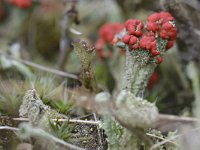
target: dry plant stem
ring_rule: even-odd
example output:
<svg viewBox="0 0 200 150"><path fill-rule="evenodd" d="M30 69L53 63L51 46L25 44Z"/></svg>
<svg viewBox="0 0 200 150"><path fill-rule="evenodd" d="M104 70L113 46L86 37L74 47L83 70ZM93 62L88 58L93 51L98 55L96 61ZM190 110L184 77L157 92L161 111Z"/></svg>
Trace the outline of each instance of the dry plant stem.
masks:
<svg viewBox="0 0 200 150"><path fill-rule="evenodd" d="M148 136L156 138L164 141L169 140L162 137L160 137L156 135L148 133L145 134L148 135ZM170 140L166 142L176 145L174 146L180 146L175 142Z"/></svg>
<svg viewBox="0 0 200 150"><path fill-rule="evenodd" d="M177 130L180 126L181 125L187 125L194 126L197 122L198 124L199 120L195 118L187 117L183 117L171 115L159 114L158 119L157 123L156 121L155 124L151 127L158 129L163 132L167 132Z"/></svg>
<svg viewBox="0 0 200 150"><path fill-rule="evenodd" d="M71 43L71 39L67 36L70 35L69 32L69 27L70 27L72 23L66 14L66 13L63 12L62 20L60 22L61 33L60 46L60 50L58 58L58 62L57 66L59 70L64 70L64 67L67 60L67 58L71 51L70 45Z"/></svg>
<svg viewBox="0 0 200 150"><path fill-rule="evenodd" d="M173 140L181 136L179 135L177 135L168 139L163 140L163 141L156 144L151 147L150 150L155 150L160 146L171 141L172 140ZM177 146L177 145L176 144L176 146Z"/></svg>
<svg viewBox="0 0 200 150"><path fill-rule="evenodd" d="M182 136L183 136L183 134L179 134L179 135L174 136L168 139L166 139L152 146L150 150L155 150L160 146L166 143L178 138ZM187 132L196 131L200 130L200 127L199 127L192 129L187 131Z"/></svg>
<svg viewBox="0 0 200 150"><path fill-rule="evenodd" d="M166 123L170 124L171 123L180 123L184 125L185 124L194 124L199 121L198 119L189 117L183 117L171 115L159 114L158 119L158 121L153 125L151 125L155 128L161 128L161 127L166 125ZM99 125L99 121L90 121L86 120L72 119L52 119L52 121L56 121L61 122L69 121L71 123L82 123L95 125ZM12 118L12 120L17 121L29 121L29 119L27 118ZM172 130L174 130L173 128Z"/></svg>
<svg viewBox="0 0 200 150"><path fill-rule="evenodd" d="M69 119L70 120L66 119L52 119L50 120L60 122L64 122L68 121L70 123L81 123L86 124L99 125L99 121L91 121L83 120ZM12 118L12 120L17 121L29 121L29 119L27 118Z"/></svg>
<svg viewBox="0 0 200 150"><path fill-rule="evenodd" d="M55 74L61 76L69 78L78 79L78 77L76 75L68 73L58 70L46 67L47 66L43 66L39 64L38 64L25 60L17 58L15 58L11 56L4 54L0 53L0 55L3 55L10 59L20 62L24 64L38 69L44 71Z"/></svg>
<svg viewBox="0 0 200 150"><path fill-rule="evenodd" d="M97 129L99 137L101 148L103 148L103 146L101 134L99 126L97 126ZM96 113L93 113L94 118L97 123L97 118Z"/></svg>
<svg viewBox="0 0 200 150"><path fill-rule="evenodd" d="M57 67L59 70L64 70L65 64L67 60L67 58L69 55L71 51L70 46L70 39L65 36L63 36L60 41L60 48L61 46L60 51L58 58L58 62Z"/></svg>
<svg viewBox="0 0 200 150"><path fill-rule="evenodd" d="M159 119L162 123L162 121L174 122L173 121L185 123L194 123L200 120L197 120L199 119L188 117L182 117L173 115L161 114L159 115Z"/></svg>
<svg viewBox="0 0 200 150"><path fill-rule="evenodd" d="M6 130L19 131L19 129L14 127L6 126L0 126L0 130Z"/></svg>

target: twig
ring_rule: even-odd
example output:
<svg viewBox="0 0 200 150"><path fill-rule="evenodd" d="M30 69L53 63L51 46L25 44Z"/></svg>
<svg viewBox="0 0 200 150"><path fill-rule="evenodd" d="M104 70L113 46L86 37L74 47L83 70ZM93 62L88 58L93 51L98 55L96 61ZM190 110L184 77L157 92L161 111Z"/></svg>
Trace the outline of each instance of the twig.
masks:
<svg viewBox="0 0 200 150"><path fill-rule="evenodd" d="M192 125L198 122L199 120L195 118L189 117L182 117L173 115L159 114L157 122L156 121L154 125L153 126L153 127L158 129L158 128L163 131L168 131L178 129L176 128L182 124L188 124Z"/></svg>
<svg viewBox="0 0 200 150"><path fill-rule="evenodd" d="M0 130L6 130L19 131L19 129L14 127L6 126L0 126Z"/></svg>
<svg viewBox="0 0 200 150"><path fill-rule="evenodd" d="M70 54L71 50L70 46L71 42L70 43L71 39L67 36L68 34L68 26L70 26L70 22L71 23L66 15L64 15L63 18L60 23L61 32L60 45L60 49L58 59L59 57L57 66L58 68L63 70L64 68L64 66L67 60L68 55Z"/></svg>
<svg viewBox="0 0 200 150"><path fill-rule="evenodd" d="M163 140L163 141L156 144L151 147L150 150L153 150L162 145L175 139L179 137L181 135L177 135L175 136L174 136L168 139Z"/></svg>
<svg viewBox="0 0 200 150"><path fill-rule="evenodd" d="M1 53L0 54L1 55L6 56L7 58L20 62L24 64L38 69L44 71L48 72L61 76L69 78L77 79L79 78L75 75L70 73L68 73L58 70L44 66L42 66L42 65L31 62L30 61L17 58Z"/></svg>
<svg viewBox="0 0 200 150"><path fill-rule="evenodd" d="M168 121L174 121L186 123L193 123L199 121L198 119L190 117L183 117L172 115L163 114L159 114L159 120L161 120L165 121L163 120Z"/></svg>
<svg viewBox="0 0 200 150"><path fill-rule="evenodd" d="M159 117L158 121L155 123L154 128L159 128L167 124L174 123L191 124L193 124L199 121L198 119L189 117L181 117L172 115L168 115L160 114ZM68 121L72 123L83 123L88 124L99 125L99 121L95 120L95 121L90 120L92 121L77 119L52 119L52 121L54 121L63 122ZM27 118L12 118L12 120L17 121L29 121L29 119Z"/></svg>
<svg viewBox="0 0 200 150"><path fill-rule="evenodd" d="M82 123L86 124L99 125L99 121L91 121L83 120L71 119L67 120L69 119L50 119L53 121L64 122L69 121L71 123ZM15 121L29 121L29 119L27 118L11 118Z"/></svg>
<svg viewBox="0 0 200 150"><path fill-rule="evenodd" d="M175 139L179 137L183 136L183 134L179 134L179 135L174 136L170 138L164 140L154 145L149 149L152 150L153 150L162 145ZM197 128L193 129L192 129L186 132L196 131L200 129L200 127Z"/></svg>
<svg viewBox="0 0 200 150"><path fill-rule="evenodd" d="M98 125L97 128L100 144L102 149L103 145L101 135L100 129ZM93 113L93 115L96 122L97 120L97 118L96 113Z"/></svg>
<svg viewBox="0 0 200 150"><path fill-rule="evenodd" d="M159 139L164 141L165 140L169 140L167 139L166 139L162 137L160 137L156 135L148 133L146 133L146 135ZM166 141L173 144L177 146L180 146L175 142L170 140L168 141Z"/></svg>
<svg viewBox="0 0 200 150"><path fill-rule="evenodd" d="M69 122L74 123L82 123L95 125L99 125L99 121L94 121L80 120L70 119ZM63 121L67 121L67 119L59 119L57 120L62 122ZM56 121L56 119L52 119L55 121Z"/></svg>

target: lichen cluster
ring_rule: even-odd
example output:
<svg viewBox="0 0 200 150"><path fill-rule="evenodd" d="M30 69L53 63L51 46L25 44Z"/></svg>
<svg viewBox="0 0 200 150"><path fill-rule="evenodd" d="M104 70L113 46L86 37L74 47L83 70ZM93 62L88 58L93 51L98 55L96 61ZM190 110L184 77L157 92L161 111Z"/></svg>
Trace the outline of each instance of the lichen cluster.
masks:
<svg viewBox="0 0 200 150"><path fill-rule="evenodd" d="M110 108L112 110L109 110L111 116L109 118L108 113L104 113L103 123L103 127L108 137L108 144L110 150L121 149L138 149L142 145L141 140L144 142L142 147L147 147L151 145L151 140L146 137L145 130L151 127L158 118L158 110L154 103L151 103L144 99L143 98L143 94L147 85L148 81L157 65L161 64L164 58L162 58L167 50L173 46L173 43L176 37L176 29L174 23L174 18L167 12L161 12L153 14L148 17L146 26L141 20L130 19L126 21L124 30L116 36L118 39L115 45L125 49L126 53L125 75L123 80L124 84L122 90L114 100L114 107ZM104 100L101 104L105 103L109 96L105 94L98 94L96 97L99 103L99 95L104 96ZM124 138L126 140L121 140ZM140 142L137 140L140 139Z"/></svg>

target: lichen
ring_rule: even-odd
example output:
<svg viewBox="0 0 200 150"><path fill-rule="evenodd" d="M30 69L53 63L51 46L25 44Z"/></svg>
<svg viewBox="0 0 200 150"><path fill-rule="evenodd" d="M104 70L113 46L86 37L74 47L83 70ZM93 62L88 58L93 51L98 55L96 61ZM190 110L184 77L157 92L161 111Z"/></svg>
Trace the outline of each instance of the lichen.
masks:
<svg viewBox="0 0 200 150"><path fill-rule="evenodd" d="M137 128L137 127L141 128L145 128L144 129L149 127L157 120L158 116L158 112L157 108L154 103L151 103L146 100L139 97L136 97L135 95L128 91L123 91L125 90L121 91L116 100L116 110L115 112L118 117L118 119L124 123L132 128Z"/></svg>
<svg viewBox="0 0 200 150"><path fill-rule="evenodd" d="M129 130L120 125L113 117L108 116L104 115L101 123L100 125L101 129L102 127L105 131L106 136L107 134L108 150L120 150L124 149L129 150L137 150L141 147L143 143L140 138L138 138L137 134L135 134Z"/></svg>
<svg viewBox="0 0 200 150"><path fill-rule="evenodd" d="M112 117L104 115L101 123L100 126L102 128L105 130L105 134L107 135L108 148L109 150L113 150L120 147L120 141L124 132L125 128L122 127L119 123L115 121Z"/></svg>
<svg viewBox="0 0 200 150"><path fill-rule="evenodd" d="M149 79L154 70L157 65L154 63L149 63L138 61L136 60L137 56L134 53L130 52L127 50L126 62L125 69L124 80L124 84L123 89L125 89L132 92L133 93L137 96L141 96L142 93L143 95L144 90L147 85Z"/></svg>
<svg viewBox="0 0 200 150"><path fill-rule="evenodd" d="M86 42L82 41L78 41L73 43L74 49L74 50L80 61L82 66L81 74L80 77L82 81L85 88L88 89L93 92L97 92L98 90L97 83L96 85L96 80L94 74L94 73L91 66L95 48L91 46L88 46Z"/></svg>
<svg viewBox="0 0 200 150"><path fill-rule="evenodd" d="M68 117L62 114L59 114L59 113L52 109L48 106L44 104L37 94L35 89L31 89L26 92L19 110L19 116L22 117L28 117L30 122L32 125L41 127L44 129L48 129L49 131L48 123L49 125L49 119L54 118L58 119L61 118L66 118Z"/></svg>

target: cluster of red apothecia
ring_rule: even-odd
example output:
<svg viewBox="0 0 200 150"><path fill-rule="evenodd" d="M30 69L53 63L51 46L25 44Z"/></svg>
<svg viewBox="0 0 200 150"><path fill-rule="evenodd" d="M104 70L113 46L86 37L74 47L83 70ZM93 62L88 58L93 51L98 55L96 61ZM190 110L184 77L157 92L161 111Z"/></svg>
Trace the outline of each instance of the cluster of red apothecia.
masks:
<svg viewBox="0 0 200 150"><path fill-rule="evenodd" d="M9 0L10 3L20 8L25 9L30 8L32 5L32 0Z"/></svg>
<svg viewBox="0 0 200 150"><path fill-rule="evenodd" d="M157 61L155 62L158 64L162 63L163 59L160 55L161 54L159 49L156 48L158 48L156 38L159 37L167 41L166 47L165 50L167 50L172 47L176 38L177 31L173 23L174 19L170 13L166 12L161 12L159 13L155 13L149 16L147 20L146 28L144 28L144 24L141 20L131 19L127 20L125 23L125 27L127 31L127 34L123 36L122 40L124 43L129 45L130 50L134 50L132 51L143 49L149 51L152 57L155 57Z"/></svg>
<svg viewBox="0 0 200 150"><path fill-rule="evenodd" d="M96 45L97 54L99 58L109 58L113 55L112 54L111 50L107 50L106 52L105 47L107 45L112 45L113 40L115 35L120 32L124 28L123 24L119 23L108 23L106 24L105 24L100 28L99 33L99 37L101 37L97 40ZM107 49L109 49L108 47Z"/></svg>

